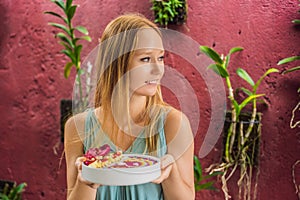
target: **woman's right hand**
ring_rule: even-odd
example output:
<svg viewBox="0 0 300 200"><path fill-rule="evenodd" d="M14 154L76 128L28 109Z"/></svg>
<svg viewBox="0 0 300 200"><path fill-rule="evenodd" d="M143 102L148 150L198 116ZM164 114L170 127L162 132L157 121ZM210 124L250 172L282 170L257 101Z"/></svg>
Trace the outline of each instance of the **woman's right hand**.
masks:
<svg viewBox="0 0 300 200"><path fill-rule="evenodd" d="M78 157L75 162L75 166L77 167L78 173L77 179L80 183L85 184L90 187L94 189L96 189L100 186L102 185L94 183L93 183L86 180L82 177L82 163L84 162L85 158L83 157Z"/></svg>

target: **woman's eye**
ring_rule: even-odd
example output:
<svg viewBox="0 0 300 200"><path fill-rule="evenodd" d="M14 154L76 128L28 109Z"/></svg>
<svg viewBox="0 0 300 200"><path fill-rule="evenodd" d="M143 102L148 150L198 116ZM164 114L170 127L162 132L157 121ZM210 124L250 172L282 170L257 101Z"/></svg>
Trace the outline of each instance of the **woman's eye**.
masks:
<svg viewBox="0 0 300 200"><path fill-rule="evenodd" d="M143 62L149 62L150 61L150 57L146 57L139 59Z"/></svg>
<svg viewBox="0 0 300 200"><path fill-rule="evenodd" d="M163 61L164 60L164 56L160 56L158 59L158 61Z"/></svg>

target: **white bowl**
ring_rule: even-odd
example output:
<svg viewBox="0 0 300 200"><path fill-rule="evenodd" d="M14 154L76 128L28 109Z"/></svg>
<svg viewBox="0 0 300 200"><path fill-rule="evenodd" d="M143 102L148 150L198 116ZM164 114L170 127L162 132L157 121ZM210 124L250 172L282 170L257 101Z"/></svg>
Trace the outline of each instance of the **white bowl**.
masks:
<svg viewBox="0 0 300 200"><path fill-rule="evenodd" d="M147 183L153 181L161 175L160 163L160 159L156 157L146 155L136 154L123 154L122 158L120 162L121 162L127 158L132 156L136 157L140 157L157 161L155 164L148 166L135 167L127 168L106 168L108 167L100 168L96 168L82 164L82 177L86 180L95 183L103 185L113 185L117 186L128 185L133 185Z"/></svg>

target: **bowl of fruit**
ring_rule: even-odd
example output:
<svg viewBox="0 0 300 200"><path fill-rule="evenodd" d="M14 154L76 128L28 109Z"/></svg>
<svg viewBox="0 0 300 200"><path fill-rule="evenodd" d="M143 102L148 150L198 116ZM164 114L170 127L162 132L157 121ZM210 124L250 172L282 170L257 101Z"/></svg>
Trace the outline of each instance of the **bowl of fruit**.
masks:
<svg viewBox="0 0 300 200"><path fill-rule="evenodd" d="M156 157L148 155L140 154L125 154L121 151L113 152L108 144L105 144L104 146L91 148L84 155L85 159L82 166L82 177L88 181L99 184L104 185L132 185L141 184L153 181L161 175L160 163L160 159Z"/></svg>

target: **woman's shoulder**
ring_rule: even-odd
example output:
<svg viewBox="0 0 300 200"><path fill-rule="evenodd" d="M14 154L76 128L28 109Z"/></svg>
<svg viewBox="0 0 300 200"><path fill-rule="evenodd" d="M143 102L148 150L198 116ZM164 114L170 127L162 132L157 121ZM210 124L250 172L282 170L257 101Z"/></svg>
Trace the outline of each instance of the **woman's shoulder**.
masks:
<svg viewBox="0 0 300 200"><path fill-rule="evenodd" d="M87 111L73 115L70 117L68 119L66 123L66 126L73 126L77 124L75 123L84 123L87 115L89 113Z"/></svg>
<svg viewBox="0 0 300 200"><path fill-rule="evenodd" d="M186 115L181 111L171 106L168 106L168 112L166 118L166 123L173 123L171 124L175 123L178 124L178 123L182 124L183 123L188 123L189 125L189 121Z"/></svg>
<svg viewBox="0 0 300 200"><path fill-rule="evenodd" d="M73 135L76 133L77 136L78 134L79 133L84 131L84 129L85 123L87 115L88 115L88 111L84 111L86 112L79 113L72 116L66 121L65 126L65 135L69 135L70 137L70 134Z"/></svg>
<svg viewBox="0 0 300 200"><path fill-rule="evenodd" d="M165 121L164 127L167 138L169 137L171 138L175 136L177 132L181 130L186 131L190 131L190 123L188 117L181 111L173 107L169 107L169 110L167 115Z"/></svg>
<svg viewBox="0 0 300 200"><path fill-rule="evenodd" d="M169 147L173 149L182 150L182 151L186 149L186 147L192 144L193 139L193 135L188 117L182 112L174 108L171 108L166 118L166 120L164 126L164 130L167 144L170 145Z"/></svg>

